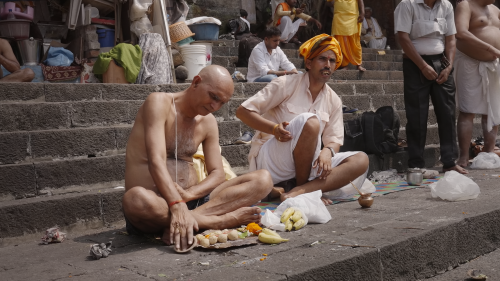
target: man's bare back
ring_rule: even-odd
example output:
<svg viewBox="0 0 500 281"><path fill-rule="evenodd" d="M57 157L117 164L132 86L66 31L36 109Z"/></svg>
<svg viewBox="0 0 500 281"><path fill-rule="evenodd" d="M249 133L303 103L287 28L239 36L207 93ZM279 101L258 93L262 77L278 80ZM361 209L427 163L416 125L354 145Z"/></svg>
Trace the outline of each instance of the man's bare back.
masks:
<svg viewBox="0 0 500 281"><path fill-rule="evenodd" d="M459 4L461 6L457 8L457 13L463 13L464 17L469 17L469 22L468 31L480 40L499 50L500 50L500 11L497 7L493 5L494 0L467 0ZM478 51L478 44L472 40L462 39L459 36L456 44L458 50L470 57L480 61L491 61L497 58L489 52ZM458 17L462 16L461 14L457 14ZM485 7L484 4L488 4Z"/></svg>

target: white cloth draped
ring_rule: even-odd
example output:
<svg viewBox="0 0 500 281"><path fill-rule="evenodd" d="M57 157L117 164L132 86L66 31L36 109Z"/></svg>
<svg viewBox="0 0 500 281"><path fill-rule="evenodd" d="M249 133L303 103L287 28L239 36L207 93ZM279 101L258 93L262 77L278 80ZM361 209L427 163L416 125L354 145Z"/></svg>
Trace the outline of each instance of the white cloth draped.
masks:
<svg viewBox="0 0 500 281"><path fill-rule="evenodd" d="M472 58L457 50L454 63L454 73L456 84L456 91L459 109L461 112L488 115L487 126L487 130L491 131L492 127L500 124L500 66L499 59L489 62L479 61Z"/></svg>
<svg viewBox="0 0 500 281"><path fill-rule="evenodd" d="M381 29L376 19L372 17L371 16L371 21L374 27L370 32L365 35L362 36L362 40L364 40L367 44L369 48L378 49L384 49L386 45L387 39L388 38L384 37ZM368 29L370 27L367 22L366 17L363 21L362 26L364 30Z"/></svg>
<svg viewBox="0 0 500 281"><path fill-rule="evenodd" d="M304 20L299 18L294 22L292 24L292 22L291 18L287 16L283 16L281 19L281 22L279 26L278 24L278 28L281 30L282 34L280 38L286 42L288 42L295 34L298 30L301 24L305 22Z"/></svg>

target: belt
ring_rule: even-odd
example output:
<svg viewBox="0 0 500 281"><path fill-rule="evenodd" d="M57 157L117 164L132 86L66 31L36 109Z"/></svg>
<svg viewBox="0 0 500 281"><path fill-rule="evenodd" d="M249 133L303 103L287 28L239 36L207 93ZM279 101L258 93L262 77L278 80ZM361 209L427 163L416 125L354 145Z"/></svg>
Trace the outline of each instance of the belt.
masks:
<svg viewBox="0 0 500 281"><path fill-rule="evenodd" d="M443 54L438 54L434 55L419 55L425 60L440 60L442 58ZM403 54L403 58L406 59L411 59L405 54Z"/></svg>

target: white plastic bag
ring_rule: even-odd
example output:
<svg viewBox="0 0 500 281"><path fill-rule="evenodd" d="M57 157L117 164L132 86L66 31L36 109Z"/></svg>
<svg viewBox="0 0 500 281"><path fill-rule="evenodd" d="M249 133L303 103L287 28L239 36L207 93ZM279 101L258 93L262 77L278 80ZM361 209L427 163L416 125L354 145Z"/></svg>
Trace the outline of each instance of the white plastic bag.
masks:
<svg viewBox="0 0 500 281"><path fill-rule="evenodd" d="M353 197L351 196L358 194L358 192L349 182L349 184L339 189L323 193L323 196L331 200L342 199L348 199ZM371 193L375 193L376 189L372 182L367 179L364 180L362 187L361 185L360 191L364 194Z"/></svg>
<svg viewBox="0 0 500 281"><path fill-rule="evenodd" d="M492 152L488 153L484 152L480 152L472 161L474 162L471 165L471 169L496 169L500 168L500 157L496 154Z"/></svg>
<svg viewBox="0 0 500 281"><path fill-rule="evenodd" d="M320 190L309 193L302 194L293 198L288 198L277 207L275 213L279 218L283 212L289 207L293 207L302 211L302 214L306 216L309 223L325 223L331 220L331 216L329 212L324 204L321 200L322 193Z"/></svg>
<svg viewBox="0 0 500 281"><path fill-rule="evenodd" d="M149 7L152 3L152 0L134 0L131 6L130 7L129 17L132 22L141 19L144 15L145 17L147 10L148 12Z"/></svg>
<svg viewBox="0 0 500 281"><path fill-rule="evenodd" d="M150 21L147 16L145 16L140 19L131 23L131 27L130 30L138 37L140 37L141 34L148 33L152 33L153 31L153 27Z"/></svg>
<svg viewBox="0 0 500 281"><path fill-rule="evenodd" d="M443 178L442 178L437 182L430 185L432 198L438 197L444 200L453 201L457 201L473 199L477 198L480 192L479 186L471 179L455 171L448 171Z"/></svg>

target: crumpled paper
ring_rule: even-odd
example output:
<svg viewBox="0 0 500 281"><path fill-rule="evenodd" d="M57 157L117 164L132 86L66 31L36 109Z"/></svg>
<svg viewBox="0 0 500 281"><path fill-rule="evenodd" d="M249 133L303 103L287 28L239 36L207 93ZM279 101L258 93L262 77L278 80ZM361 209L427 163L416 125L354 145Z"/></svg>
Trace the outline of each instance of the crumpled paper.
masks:
<svg viewBox="0 0 500 281"><path fill-rule="evenodd" d="M111 246L112 242L110 240L108 243L104 243L96 244L91 245L89 254L95 259L98 260L101 258L105 258L108 257L108 256L112 250L111 251Z"/></svg>
<svg viewBox="0 0 500 281"><path fill-rule="evenodd" d="M40 243L46 245L50 243L60 243L64 241L66 237L66 233L60 232L60 231L57 225L53 227L46 230L46 234L41 238L42 242Z"/></svg>

